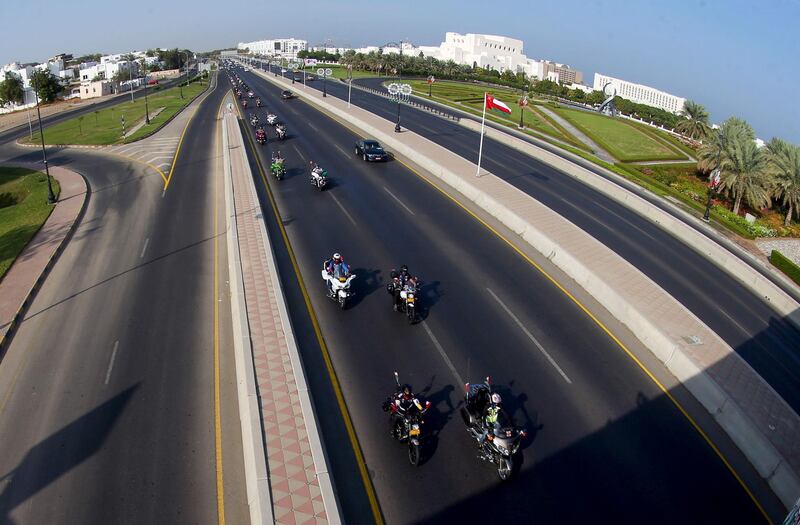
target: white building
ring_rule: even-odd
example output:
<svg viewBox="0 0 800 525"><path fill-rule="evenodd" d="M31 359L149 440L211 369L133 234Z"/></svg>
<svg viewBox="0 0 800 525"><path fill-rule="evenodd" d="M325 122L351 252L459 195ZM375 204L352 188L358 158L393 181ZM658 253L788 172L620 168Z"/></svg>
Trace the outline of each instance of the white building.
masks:
<svg viewBox="0 0 800 525"><path fill-rule="evenodd" d="M240 50L249 49L250 54L267 55L272 56L279 55L284 58L296 59L299 51L308 50L308 41L291 38L286 39L271 39L239 43L236 48Z"/></svg>
<svg viewBox="0 0 800 525"><path fill-rule="evenodd" d="M83 99L93 98L108 95L113 93L113 82L105 80L90 82L82 82L80 89L80 98Z"/></svg>
<svg viewBox="0 0 800 525"><path fill-rule="evenodd" d="M439 47L422 46L418 49L425 55L444 61L451 60L457 63L471 66L476 65L481 68L492 69L502 72L508 70L515 72L524 72L530 74L530 62L523 53L523 42L520 40L502 36L479 34L447 32L445 40Z"/></svg>
<svg viewBox="0 0 800 525"><path fill-rule="evenodd" d="M598 73L596 73L594 77L593 89L602 91L603 87L609 83L615 89L617 95L630 101L656 107L670 112L676 114L683 110L686 99L665 92L651 87L626 81Z"/></svg>
<svg viewBox="0 0 800 525"><path fill-rule="evenodd" d="M96 78L100 79L111 80L118 72L122 71L126 72L130 70L131 74L135 76L139 74L139 63L135 61L117 60L119 61L109 61L98 63L94 62L84 63L80 65L79 74L79 80L82 82L92 81Z"/></svg>

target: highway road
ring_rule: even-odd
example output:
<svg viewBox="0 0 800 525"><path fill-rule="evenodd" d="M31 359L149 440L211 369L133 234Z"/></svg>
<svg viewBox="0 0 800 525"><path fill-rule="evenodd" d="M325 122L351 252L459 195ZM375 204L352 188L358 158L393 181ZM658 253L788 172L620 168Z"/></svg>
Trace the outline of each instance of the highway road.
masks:
<svg viewBox="0 0 800 525"><path fill-rule="evenodd" d="M273 141L253 148L265 167L273 150L279 148L287 160L288 178L268 182L281 216L274 218L265 186L261 185L262 204L272 237L279 240L278 219L284 225L328 347L387 523L451 523L484 520L523 523L572 523L601 521L613 523L764 523L764 518L715 453L657 387L583 311L535 268L461 208L399 162L366 165L352 155L356 134L299 100L281 101L276 87L241 69L237 70L272 111L288 124L289 138L281 143ZM502 485L489 466L481 463L458 415L464 381L478 381L490 374L513 416L531 431L516 479ZM379 406L392 389L394 369L434 406L427 419L429 436L422 465L416 469L407 462L405 448L389 437L388 419ZM314 381L319 381L319 349L289 256L279 249L278 263L303 357ZM423 279L421 322L411 327L392 307L384 288L390 269L404 263ZM356 272L356 299L344 312L325 297L319 271L324 258L340 250ZM330 171L332 185L319 193L309 183L307 165L312 159ZM324 437L328 451L344 448L344 442ZM345 473L333 467L337 490ZM518 159L508 159L510 169L521 170ZM332 402L315 394L315 404ZM753 472L742 474L750 483ZM263 122L266 111L256 110ZM676 388L677 398L688 397Z"/></svg>
<svg viewBox="0 0 800 525"><path fill-rule="evenodd" d="M485 138L482 166L532 196L585 231L636 267L684 305L718 334L774 388L796 411L800 412L800 332L776 314L767 304L729 275L712 264L697 252L654 224L577 180L493 139ZM401 109L402 126L420 134L473 162L477 162L478 133L425 111L404 105ZM384 98L352 89L352 103L394 122L396 118L396 104ZM328 95L347 99L347 86L336 80L327 82ZM382 79L360 79L360 83L380 90ZM307 89L322 89L322 81L307 82Z"/></svg>
<svg viewBox="0 0 800 525"><path fill-rule="evenodd" d="M247 511L229 315L225 237L216 235L215 221L225 222L222 176L216 115L224 90L219 87L206 100L188 128L169 189L164 194L161 176L148 168L116 156L67 149L49 150L49 161L83 173L91 189L87 208L75 233L35 299L0 364L0 522L22 524L65 523L218 523L218 502L223 500L227 523L245 523ZM40 151L0 145L0 160L39 161ZM222 473L215 466L215 419L218 414L222 437ZM220 407L214 407L215 371L220 372ZM222 349L218 366L213 356L216 336ZM219 303L220 323L214 325L214 303ZM219 259L215 262L215 243L219 245ZM221 292L215 296L215 279Z"/></svg>

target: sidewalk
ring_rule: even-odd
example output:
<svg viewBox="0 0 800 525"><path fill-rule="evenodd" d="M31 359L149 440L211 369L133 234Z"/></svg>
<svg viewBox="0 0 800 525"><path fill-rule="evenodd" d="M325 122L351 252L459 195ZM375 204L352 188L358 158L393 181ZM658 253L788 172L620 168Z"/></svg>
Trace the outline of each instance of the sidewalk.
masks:
<svg viewBox="0 0 800 525"><path fill-rule="evenodd" d="M244 142L235 113L226 110L223 120L224 132L223 147L227 147L226 157L232 181L233 209L228 209L228 216L232 218L230 235L238 241L229 243L239 253L229 255L232 261L241 260L240 267L232 271L231 283L239 281L243 284L244 304L234 314L239 310L245 315L250 337L242 337L246 366L254 369L255 395L261 420L250 424L259 427L261 440L253 446L264 448L270 496L260 504L272 508L261 510L261 522L272 521L265 518L271 511L275 524L324 524L341 522L302 365L286 307L253 179L244 151ZM248 485L258 482L262 490L257 474L253 473L248 479ZM251 429L243 429L243 436L252 435ZM240 410L246 410L242 400L244 396L240 395ZM259 455L258 449L254 455L257 462ZM248 465L255 470L261 465ZM234 303L239 293L234 293ZM246 457L246 464L253 460Z"/></svg>
<svg viewBox="0 0 800 525"><path fill-rule="evenodd" d="M298 96L379 140L398 154L410 159L499 220L555 264L602 304L613 316L623 322L704 406L744 453L787 506L791 506L800 490L800 417L732 348L680 303L629 263L580 229L514 186L484 171L481 177L476 177L476 165L413 132L391 133L392 123L358 107L347 108L346 102L334 97L323 98L316 90L297 90ZM284 80L257 72L262 78L280 86L289 86ZM568 172L577 166L566 166Z"/></svg>
<svg viewBox="0 0 800 525"><path fill-rule="evenodd" d="M84 206L87 193L86 184L82 176L70 170L56 166L50 166L50 174L58 180L61 190L58 202L46 221L18 256L0 283L0 360L13 334L13 330L22 317L55 260ZM17 166L40 171L42 167L38 164L13 164Z"/></svg>

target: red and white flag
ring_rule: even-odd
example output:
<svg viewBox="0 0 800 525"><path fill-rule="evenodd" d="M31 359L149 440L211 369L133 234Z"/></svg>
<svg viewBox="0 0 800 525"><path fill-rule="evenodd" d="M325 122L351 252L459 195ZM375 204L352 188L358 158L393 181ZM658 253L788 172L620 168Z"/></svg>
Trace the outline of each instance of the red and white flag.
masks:
<svg viewBox="0 0 800 525"><path fill-rule="evenodd" d="M486 93L485 104L486 109L495 109L505 113L510 114L511 110L506 104L490 95L491 94Z"/></svg>

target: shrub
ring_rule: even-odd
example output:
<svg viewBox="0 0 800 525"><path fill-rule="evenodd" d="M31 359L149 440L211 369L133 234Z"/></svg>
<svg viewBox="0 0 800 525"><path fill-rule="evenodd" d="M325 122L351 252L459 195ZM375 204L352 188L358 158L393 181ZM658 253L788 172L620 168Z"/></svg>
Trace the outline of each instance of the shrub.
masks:
<svg viewBox="0 0 800 525"><path fill-rule="evenodd" d="M777 250L773 250L769 258L769 259L772 264L783 272L796 283L800 285L800 267Z"/></svg>
<svg viewBox="0 0 800 525"><path fill-rule="evenodd" d="M723 207L715 206L714 211L720 216L726 219L728 222L736 224L746 230L751 235L755 237L776 237L778 232L774 229L764 225L758 221L758 220L751 224L744 218Z"/></svg>

